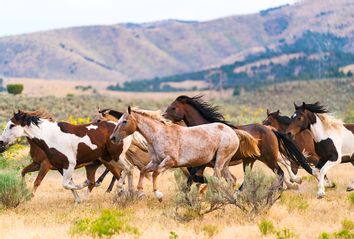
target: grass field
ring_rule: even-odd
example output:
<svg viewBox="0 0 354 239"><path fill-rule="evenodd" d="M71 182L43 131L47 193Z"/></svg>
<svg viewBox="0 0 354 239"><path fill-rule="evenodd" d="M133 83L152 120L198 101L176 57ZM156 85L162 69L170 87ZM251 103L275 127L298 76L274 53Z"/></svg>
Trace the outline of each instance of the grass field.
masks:
<svg viewBox="0 0 354 239"><path fill-rule="evenodd" d="M345 190L347 185L353 178L354 167L348 164L335 167L328 175L337 184L336 188L327 190L326 198L320 200L316 199L317 182L303 171L299 172L304 180L298 191L285 191L281 199L266 213L250 219L234 206L228 206L223 210L216 211L186 223L182 223L176 220L174 214L175 206L174 201L177 193L173 172L169 171L160 176L160 187L165 196L163 202L159 202L153 197L151 181L145 180L146 198L129 203L125 209L113 203L113 194L104 193L110 180L108 176L101 187L95 188L88 200L75 206L72 194L61 186L62 177L56 172L50 172L43 181L34 198L13 209L0 209L0 238L91 238L82 234L72 235L70 232L76 221L85 218L97 218L104 209L118 209L129 215L127 221L132 226L138 228L139 234L124 234L113 236L112 238L258 238L318 238L323 231L331 234L341 230L343 219L354 220L354 204L349 201L349 194ZM234 123L241 124L261 121L265 116L266 107L272 110L280 109L287 114L292 113L294 100L299 104L303 101L310 102L319 100L324 103L341 118L351 122L354 117L354 80L340 80L336 81L293 82L271 86L236 97L231 97L232 92L228 91L220 98L217 93L201 92L212 102L221 106L220 110ZM44 95L34 96L29 92L23 95L15 96L0 93L0 125L4 124L12 115L12 111L19 108L28 110L45 107L59 119L92 117L96 112L96 107L124 110L127 105L131 104L147 109L164 109L179 93L142 96L135 93L88 95L77 93L68 96L60 95L56 97ZM0 173L11 169L18 173L29 160L27 156L28 149L25 145L20 151L6 156L6 160L0 157ZM261 234L258 225L264 218L274 223L275 231L284 231L290 230L293 237L273 234L265 236ZM230 169L238 179L238 183L243 182L242 166L237 166ZM74 182L81 183L84 179L84 171L80 169L74 174ZM26 177L26 184L31 188L36 172ZM272 173L260 163L256 163L256 168L261 168L271 175ZM135 184L139 174L135 170ZM188 95L194 95L199 92L193 92ZM208 174L212 173L209 169Z"/></svg>

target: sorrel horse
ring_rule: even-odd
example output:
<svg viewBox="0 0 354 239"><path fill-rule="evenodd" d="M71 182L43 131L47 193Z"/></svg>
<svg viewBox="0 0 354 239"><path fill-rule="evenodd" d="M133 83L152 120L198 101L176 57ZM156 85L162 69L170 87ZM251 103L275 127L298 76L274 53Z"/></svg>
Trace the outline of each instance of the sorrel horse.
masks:
<svg viewBox="0 0 354 239"><path fill-rule="evenodd" d="M316 166L321 157L316 153L316 147L311 131L306 129L293 136L293 138L295 143L299 150L302 151L308 162ZM264 125L269 125L275 128L280 132L285 133L291 121L290 117L281 115L279 110L274 112L270 112L267 108L267 118L263 122ZM299 166L300 165L291 161L291 169L293 173L297 174ZM325 176L325 187L335 187L334 183L328 180L327 176ZM317 149L317 151L322 151L322 149Z"/></svg>
<svg viewBox="0 0 354 239"><path fill-rule="evenodd" d="M118 142L136 131L142 134L148 143L151 160L149 164L141 171L138 186L138 190L142 192L144 175L148 172L153 172L153 190L156 197L161 201L163 196L162 192L159 191L157 185L157 178L159 174L170 168L174 167L197 166L209 163L214 159L215 161L214 171L216 176L220 178L222 174L229 181L233 180L227 172L228 163L239 147L239 139L233 129L226 125L220 123L216 123L192 127L185 127L174 124L168 123L161 115L154 112L128 108L128 112L121 117L111 137L112 142Z"/></svg>
<svg viewBox="0 0 354 239"><path fill-rule="evenodd" d="M279 176L283 182L284 177L284 173L277 163L280 153L290 160L297 162L304 167L307 172L312 173L310 166L306 163L306 159L291 141L283 134L274 130L274 128L257 124L249 124L251 125L237 126L233 126L238 132L246 132L254 138L259 140L257 142L261 154L257 157L249 157L243 154L240 148L232 158L230 162L230 166L239 164L243 161L243 167L245 171L247 165L253 166L255 160L259 160L266 164L271 170ZM217 107L211 105L201 99L201 96L190 97L182 95L176 98L176 100L169 105L164 114L166 118L176 122L183 120L188 126L194 126L216 122L220 122L226 124L231 125L229 122L225 121L223 115L219 112ZM202 175L206 165L191 171L195 174L190 176L192 176L193 181L198 181L194 178L197 171ZM285 181L289 188L293 187L289 182ZM202 184L205 180L197 180ZM294 181L299 181L297 178L293 178Z"/></svg>
<svg viewBox="0 0 354 239"><path fill-rule="evenodd" d="M344 161L350 162L354 162L354 129L353 125L344 125L342 121L336 119L328 114L329 111L322 105L318 102L311 104L304 103L300 106L295 105L295 113L292 115L290 124L286 131L289 136L295 135L304 130L309 129L313 135L315 142L325 151L320 154L320 160L313 172L319 180L318 187L318 192L317 194L318 198L323 198L325 194L324 182L324 178L328 171L334 166ZM352 191L354 186L354 181L353 180L347 189Z"/></svg>
<svg viewBox="0 0 354 239"><path fill-rule="evenodd" d="M132 142L126 154L127 160L133 165L137 167L140 171L151 161L150 156L148 152L148 146L146 141L140 134L136 132L136 133L132 134ZM93 122L107 121L118 122L119 118L124 114L121 112L110 109L102 109L104 110L99 110L98 114L94 118ZM98 179L96 182L96 185L100 185L106 176L110 172L107 168ZM117 179L113 176L110 184L106 192L110 192L112 189L116 180ZM190 176L186 168L181 168L182 171L187 178Z"/></svg>
<svg viewBox="0 0 354 239"><path fill-rule="evenodd" d="M88 186L88 183L94 183L94 175L97 168L103 163L116 177L120 177L121 168L123 168L123 172L130 170L125 166L124 155L125 151L130 144L131 137L126 139L123 144L117 145L111 143L109 137L116 125L109 122L101 122L97 124L73 125L63 122L53 122L44 111L38 111L30 112L18 111L8 122L0 139L0 146L5 147L13 143L17 138L25 136L31 139L46 155L50 163L55 169L62 170L63 174L63 184L64 188L74 191L75 202L80 202L80 198L75 191ZM89 182L86 180L83 184L79 185L74 184L72 178L74 169L82 166L86 166ZM120 182L122 187L124 176ZM129 185L132 190L132 181Z"/></svg>

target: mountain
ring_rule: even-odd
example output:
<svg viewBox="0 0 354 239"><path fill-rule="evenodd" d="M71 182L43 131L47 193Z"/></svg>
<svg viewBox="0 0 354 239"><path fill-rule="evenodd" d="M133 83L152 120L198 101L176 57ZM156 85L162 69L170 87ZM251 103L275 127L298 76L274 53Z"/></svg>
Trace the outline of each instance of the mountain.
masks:
<svg viewBox="0 0 354 239"><path fill-rule="evenodd" d="M63 79L113 81L117 82L166 76L196 71L227 64L232 64L236 61L245 59L249 54L275 48L281 43L294 41L296 37L301 36L308 31L324 34L329 33L335 36L347 39L343 49L347 52L354 52L354 2L350 0L325 1L321 0L308 0L293 4L265 10L255 14L228 17L205 22L195 22L172 20L140 24L127 23L108 26L99 26L79 27L55 30L0 38L0 75L11 77L22 77L52 79Z"/></svg>

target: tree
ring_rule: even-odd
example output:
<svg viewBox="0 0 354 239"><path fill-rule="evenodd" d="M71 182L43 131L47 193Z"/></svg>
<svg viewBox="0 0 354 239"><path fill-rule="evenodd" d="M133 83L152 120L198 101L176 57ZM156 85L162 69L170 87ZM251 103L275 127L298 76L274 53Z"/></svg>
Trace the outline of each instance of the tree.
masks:
<svg viewBox="0 0 354 239"><path fill-rule="evenodd" d="M23 84L9 84L8 83L7 88L8 93L16 95L19 94L21 94L23 90L24 89Z"/></svg>

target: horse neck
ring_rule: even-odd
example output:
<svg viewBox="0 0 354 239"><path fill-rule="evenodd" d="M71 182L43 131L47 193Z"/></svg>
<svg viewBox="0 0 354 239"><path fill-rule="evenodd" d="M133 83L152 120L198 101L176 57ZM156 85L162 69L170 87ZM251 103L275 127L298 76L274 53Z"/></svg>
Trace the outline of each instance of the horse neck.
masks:
<svg viewBox="0 0 354 239"><path fill-rule="evenodd" d="M310 129L314 137L315 141L319 142L320 140L324 139L328 136L325 129L324 125L320 118L315 114L316 120L316 122L315 123L310 125Z"/></svg>
<svg viewBox="0 0 354 239"><path fill-rule="evenodd" d="M285 132L289 125L289 124L282 123L278 120L277 119L278 126L279 126L277 130L282 131L280 132Z"/></svg>
<svg viewBox="0 0 354 239"><path fill-rule="evenodd" d="M138 113L133 113L134 118L136 119L137 127L137 131L151 144L153 141L153 139L157 132L163 128L165 128L164 127L163 123L157 121L146 116L142 115Z"/></svg>
<svg viewBox="0 0 354 239"><path fill-rule="evenodd" d="M186 105L187 106L185 112L187 113L184 115L184 119L183 119L187 126L195 126L203 124L212 123L208 121L199 113L200 112L193 107L194 106Z"/></svg>
<svg viewBox="0 0 354 239"><path fill-rule="evenodd" d="M31 139L35 138L40 139L46 140L48 138L52 136L52 134L54 131L50 129L56 124L56 123L43 119L41 119L41 121L38 125L38 126L32 124L29 126L28 126L25 128L26 136L30 138Z"/></svg>

